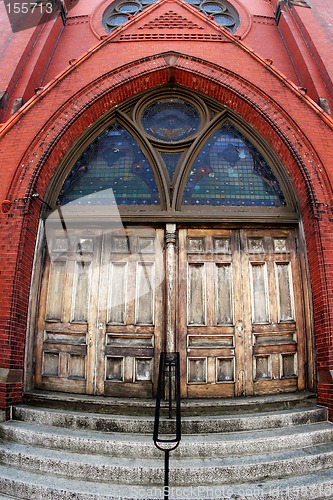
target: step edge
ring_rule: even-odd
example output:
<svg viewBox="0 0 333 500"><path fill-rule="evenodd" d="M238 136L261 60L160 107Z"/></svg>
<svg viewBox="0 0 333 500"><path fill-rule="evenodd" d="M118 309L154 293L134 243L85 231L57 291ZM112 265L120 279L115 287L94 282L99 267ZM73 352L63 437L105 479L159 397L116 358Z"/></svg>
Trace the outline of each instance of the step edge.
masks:
<svg viewBox="0 0 333 500"><path fill-rule="evenodd" d="M97 484L60 478L54 478L52 488L45 484L44 476L24 471L17 471L18 479L13 479L12 469L0 465L0 484L7 489L4 493L18 492L18 485L22 485L31 500L36 500L42 498L56 500L65 500L69 499L84 500L115 500L120 498L124 500L134 500L133 495L127 496L128 487L122 487L116 484ZM291 498L284 495L296 489L298 493L297 499L316 500L331 499L333 495L333 468L324 471L289 477L285 479L279 479L263 481L258 485L246 482L235 485L227 485L229 495L240 493L255 488L252 495L247 498L273 500ZM151 485L147 488L143 485L131 485L144 496L136 496L135 500L144 499L157 500L161 495L155 496L148 493L149 498L145 492L152 490ZM190 496L181 494L174 497L170 496L170 500L204 500L212 499L211 495L207 498L203 495L194 494ZM212 491L212 486L203 484L201 490L206 489L208 493ZM34 496L36 487L38 487L40 496ZM117 488L115 497L111 491L113 487ZM88 491L88 486L93 487L93 493ZM171 494L173 489L179 486L171 486ZM42 479L43 485L37 480ZM159 484L157 488L162 488ZM12 484L3 484L8 482ZM106 496L103 495L103 489ZM324 495L319 497L318 494Z"/></svg>

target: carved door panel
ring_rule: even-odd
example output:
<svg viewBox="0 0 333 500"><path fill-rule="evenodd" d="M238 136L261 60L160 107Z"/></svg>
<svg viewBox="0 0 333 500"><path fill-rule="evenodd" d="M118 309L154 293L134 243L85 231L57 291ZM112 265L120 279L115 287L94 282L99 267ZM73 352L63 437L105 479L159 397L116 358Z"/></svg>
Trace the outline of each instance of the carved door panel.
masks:
<svg viewBox="0 0 333 500"><path fill-rule="evenodd" d="M99 231L71 231L70 237L62 230L54 230L48 241L48 254L46 259L42 285L36 341L36 360L35 383L37 387L64 392L93 393L93 387L94 353L94 346L96 339L96 332L97 304L95 298L98 293L98 285L100 265L100 254L103 234Z"/></svg>
<svg viewBox="0 0 333 500"><path fill-rule="evenodd" d="M163 231L148 228L122 229L107 230L71 229L69 238L64 236L64 231L53 231L48 243L48 252L42 284L36 344L36 365L35 386L46 389L67 392L124 396L151 397L156 376L155 363L159 356L162 340L162 285L164 277L162 246Z"/></svg>
<svg viewBox="0 0 333 500"><path fill-rule="evenodd" d="M305 360L304 355L305 349L304 342L305 338L302 293L302 284L299 265L296 253L296 238L293 230L242 230L241 235L243 288L244 306L244 325L247 341L246 351L248 355L246 361L246 393L251 394L264 394L302 390L305 386L305 377L304 370Z"/></svg>
<svg viewBox="0 0 333 500"><path fill-rule="evenodd" d="M178 342L182 363L182 393L184 397L219 397L286 392L304 389L304 331L302 285L296 254L296 243L294 230L232 230L182 229L179 235L179 255Z"/></svg>
<svg viewBox="0 0 333 500"><path fill-rule="evenodd" d="M141 397L152 397L154 384L158 370L154 368L158 361L162 343L163 324L162 297L164 279L163 244L164 230L145 228L127 228L126 233L115 230L105 235L103 250L100 289L101 294L97 348L98 353L97 376L97 393L114 396Z"/></svg>
<svg viewBox="0 0 333 500"><path fill-rule="evenodd" d="M238 232L229 230L185 229L179 232L179 284L180 288L179 299L179 348L181 352L182 368L182 392L189 397L228 397L242 394L244 381L243 363L244 353L244 338L240 281L240 260Z"/></svg>

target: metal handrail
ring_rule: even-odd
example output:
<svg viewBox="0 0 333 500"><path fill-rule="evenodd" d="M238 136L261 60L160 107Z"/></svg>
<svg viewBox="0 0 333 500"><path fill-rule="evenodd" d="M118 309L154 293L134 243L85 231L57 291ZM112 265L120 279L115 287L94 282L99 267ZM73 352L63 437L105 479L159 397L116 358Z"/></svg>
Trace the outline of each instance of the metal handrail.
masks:
<svg viewBox="0 0 333 500"><path fill-rule="evenodd" d="M180 359L179 352L162 352L160 355L160 360L158 384L156 400L155 416L153 438L154 443L157 448L164 452L164 500L168 500L169 496L169 466L170 452L178 447L181 440L181 418L180 395ZM173 432L168 431L167 436L162 437L163 433L160 431L161 415L161 399L167 401L167 419L175 421L175 426Z"/></svg>

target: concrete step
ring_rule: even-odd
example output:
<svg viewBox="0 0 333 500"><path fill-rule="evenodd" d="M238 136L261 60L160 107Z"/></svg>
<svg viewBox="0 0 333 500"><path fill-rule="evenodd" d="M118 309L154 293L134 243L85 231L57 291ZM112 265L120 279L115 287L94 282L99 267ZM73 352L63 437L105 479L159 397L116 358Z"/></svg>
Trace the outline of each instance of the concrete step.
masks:
<svg viewBox="0 0 333 500"><path fill-rule="evenodd" d="M136 484L130 485L123 485L115 484L110 481L107 483L82 481L74 478L53 477L0 465L0 491L12 498L35 500L153 500L161 500L164 496L163 486L144 486ZM333 469L327 469L305 475L255 482L241 482L235 485L224 484L222 480L217 487L196 481L190 487L169 487L169 500L227 500L231 499L246 500L322 500L326 499L333 500Z"/></svg>
<svg viewBox="0 0 333 500"><path fill-rule="evenodd" d="M289 410L255 413L247 413L217 416L194 416L182 418L182 434L200 434L256 430L273 428L286 427L323 421L327 419L327 410L323 407L312 406L301 408L294 408ZM154 418L147 416L133 416L78 412L45 408L32 407L21 405L13 408L13 419L39 424L75 429L81 429L108 432L147 434L153 435ZM169 434L174 432L174 421L165 418L161 423L161 432Z"/></svg>
<svg viewBox="0 0 333 500"><path fill-rule="evenodd" d="M227 485L241 481L261 481L268 477L277 478L281 476L292 476L298 474L305 474L333 467L333 445L329 443L304 448L252 455L220 457L188 458L179 458L172 456L170 467L170 483L180 486L189 486L194 483L203 484L219 485L222 477ZM140 485L152 484L157 486L163 476L164 461L161 453L160 459L141 456L134 458L115 457L97 454L82 454L65 451L53 450L7 442L0 445L0 463L20 469L38 471L47 474L74 477L91 481L110 481L120 484L132 484L134 479Z"/></svg>
<svg viewBox="0 0 333 500"><path fill-rule="evenodd" d="M24 402L30 406L38 406L64 410L73 410L83 412L94 412L106 414L120 414L138 416L154 416L155 408L155 400L138 398L116 398L110 397L60 393L35 389L24 394ZM240 413L256 413L266 411L281 410L307 406L316 405L316 398L314 393L307 391L299 391L299 392L257 396L231 398L185 399L181 401L182 415L227 415Z"/></svg>
<svg viewBox="0 0 333 500"><path fill-rule="evenodd" d="M201 401L198 406L191 406L197 415L185 415L182 419L182 439L178 448L170 453L170 500L220 500L229 498L266 500L273 499L333 499L333 424L327 421L327 408L315 406L292 405L289 409L229 414L215 414L216 406L211 414L200 415ZM152 438L154 418L149 415L120 414L74 411L73 407L66 409L19 405L13 409L13 420L0 423L0 496L27 499L130 500L154 500L163 498L164 454L154 446ZM164 433L172 433L174 422L163 417L162 426Z"/></svg>
<svg viewBox="0 0 333 500"><path fill-rule="evenodd" d="M222 457L236 454L241 455L250 455L258 453L300 448L333 442L333 425L328 422L319 422L265 430L249 431L235 432L186 435L182 437L181 445L172 453L172 457ZM1 425L0 431L2 439L24 445L48 448L86 454L103 454L115 457L123 457L134 458L140 456L147 458L161 458L161 452L155 447L151 435L139 434L112 433L87 430L76 430L64 428L54 428L49 426L17 421L9 421Z"/></svg>

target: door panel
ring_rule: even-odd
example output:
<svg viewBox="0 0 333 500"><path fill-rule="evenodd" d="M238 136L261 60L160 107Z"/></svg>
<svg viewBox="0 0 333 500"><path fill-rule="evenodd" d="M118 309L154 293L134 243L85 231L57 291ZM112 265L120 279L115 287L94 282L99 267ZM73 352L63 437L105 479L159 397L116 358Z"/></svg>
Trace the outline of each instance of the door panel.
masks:
<svg viewBox="0 0 333 500"><path fill-rule="evenodd" d="M293 230L210 230L182 229L179 236L179 338L178 342L182 363L182 393L184 397L210 397L276 393L304 389L304 327L301 278L296 255L296 238Z"/></svg>
<svg viewBox="0 0 333 500"><path fill-rule="evenodd" d="M152 397L156 374L155 365L161 351L163 322L162 307L163 277L164 269L162 248L164 231L146 228L127 228L125 236L119 236L116 231L111 232L105 237L103 249L101 283L102 297L100 301L99 322L99 361L97 369L97 393L114 396L143 397Z"/></svg>
<svg viewBox="0 0 333 500"><path fill-rule="evenodd" d="M49 253L46 258L45 270L42 284L36 345L36 386L45 389L67 392L124 396L151 397L156 379L155 364L161 350L163 321L162 313L163 269L162 239L164 231L147 228L125 229L121 228L107 231L71 229L69 238L63 238L63 231L55 229L48 240Z"/></svg>
<svg viewBox="0 0 333 500"><path fill-rule="evenodd" d="M244 338L242 329L236 328L241 323L242 313L240 297L240 265L238 232L226 230L206 230L182 229L179 234L179 298L178 302L179 316L179 348L181 352L182 374L182 394L189 397L204 396L209 397L238 395L242 393L243 379L237 357L243 357Z"/></svg>
<svg viewBox="0 0 333 500"><path fill-rule="evenodd" d="M72 234L70 239L63 237L63 231L55 230L50 237L48 244L49 253L46 259L45 269L42 286L36 343L36 386L51 390L60 390L66 392L89 393L92 389L92 382L87 375L93 368L94 356L93 348L96 331L93 322L96 312L95 296L98 291L99 267L101 240L101 233L97 231L87 231L84 239L80 233Z"/></svg>
<svg viewBox="0 0 333 500"><path fill-rule="evenodd" d="M243 290L244 304L244 325L247 340L246 352L254 354L245 358L246 372L246 393L251 394L264 394L293 391L304 389L304 324L302 298L302 286L299 267L296 256L296 242L294 230L241 230L242 261Z"/></svg>

